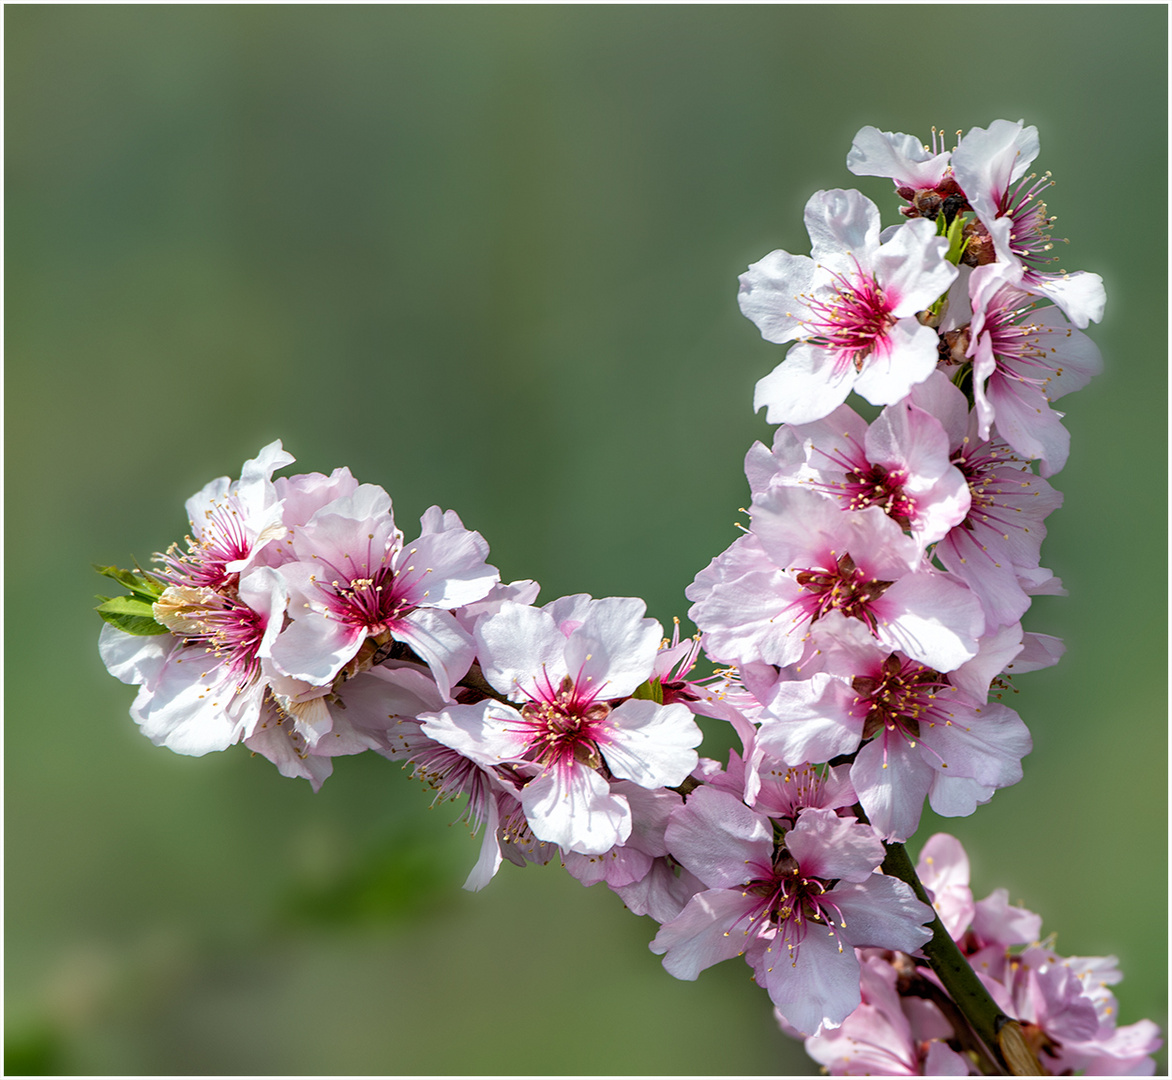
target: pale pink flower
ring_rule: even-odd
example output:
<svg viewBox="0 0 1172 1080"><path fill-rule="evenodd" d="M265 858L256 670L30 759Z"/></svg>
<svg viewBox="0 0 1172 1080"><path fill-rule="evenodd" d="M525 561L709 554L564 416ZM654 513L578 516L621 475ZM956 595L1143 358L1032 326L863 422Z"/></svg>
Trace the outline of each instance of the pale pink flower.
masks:
<svg viewBox="0 0 1172 1080"><path fill-rule="evenodd" d="M1036 127L997 119L987 129L973 128L962 138L950 157L955 177L991 239L999 262L1003 262L1023 289L1049 298L1079 329L1102 319L1105 297L1101 276L1084 272L1069 273L1047 269L1052 262L1050 229L1054 220L1038 196L1051 185L1048 173L1039 180L1025 172L1040 151Z"/></svg>
<svg viewBox="0 0 1172 1080"><path fill-rule="evenodd" d="M278 440L264 447L255 458L245 462L238 481L223 477L213 480L186 502L186 509L193 535L187 536L187 552L180 552L176 544L155 559L164 567L157 575L172 585L223 590L232 588L241 575L253 566L269 544L285 535L282 504L271 477L275 470L294 461Z"/></svg>
<svg viewBox="0 0 1172 1080"><path fill-rule="evenodd" d="M812 244L812 258L775 250L740 276L739 302L743 313L757 325L766 340L779 343L802 339L790 349L784 362L757 384L753 408L766 407L769 423L806 423L822 418L845 401L852 389L874 404L894 404L937 366L937 333L915 318L946 292L956 275L956 267L944 258L948 243L928 220L909 221L885 243L880 244L878 209L856 190L818 191L807 203L805 217Z"/></svg>
<svg viewBox="0 0 1172 1080"><path fill-rule="evenodd" d="M945 833L936 833L925 842L916 865L916 872L945 928L954 940L960 940L971 923L975 908L972 892L969 887L970 869L967 853L956 838Z"/></svg>
<svg viewBox="0 0 1172 1080"><path fill-rule="evenodd" d="M1040 459L1040 474L1046 478L1063 469L1069 452L1069 434L1061 424L1062 414L1051 408L1051 402L1083 386L1103 368L1099 350L1087 336L1071 327L1055 307L1034 308L1035 298L1007 281L997 263L975 269L969 281L973 312L968 353L973 363L972 372L979 437L988 440L994 420L1000 437L1025 459Z"/></svg>
<svg viewBox="0 0 1172 1080"><path fill-rule="evenodd" d="M663 705L629 696L651 676L661 632L658 622L643 617L644 603L635 599L573 596L536 609L508 602L476 623L477 655L488 683L522 705L519 709L493 700L452 706L426 718L424 733L489 768L506 762L524 766L526 780L518 796L535 837L573 853L600 854L626 842L632 826L628 800L613 791L608 779L627 779L646 789L678 786L695 766L701 734L685 704Z"/></svg>
<svg viewBox="0 0 1172 1080"><path fill-rule="evenodd" d="M421 536L406 546L393 520L390 497L379 487L365 484L322 507L293 535L291 549L294 561L283 563L278 570L289 584L291 622L273 646L274 666L291 677L326 686L354 659L368 637L380 645L391 640L404 643L429 665L442 694L449 695L451 686L466 673L473 659L474 643L449 610L485 597L500 575L484 561L489 549L480 534L465 529L456 514L433 507L421 518Z"/></svg>
<svg viewBox="0 0 1172 1080"><path fill-rule="evenodd" d="M199 755L224 749L251 734L258 723L271 675L266 662L284 619L287 595L283 582L270 567L255 567L238 579L236 586L221 592L206 586L168 585L154 606L155 619L172 633L136 637L105 623L99 641L100 654L109 671L122 681L141 687L129 712L152 742L182 754Z"/></svg>
<svg viewBox="0 0 1172 1080"><path fill-rule="evenodd" d="M827 809L805 809L778 845L769 818L747 807L729 793L705 786L694 791L683 808L673 813L665 835L670 853L709 887L695 895L677 917L662 926L650 948L664 957L664 967L677 978L693 980L705 967L742 954L780 1012L795 1029L807 1033L840 1024L860 1003L859 966L854 947L868 945L914 951L931 936L922 924L931 917L930 909L916 900L907 884L875 872L884 855L884 848L869 827Z"/></svg>
<svg viewBox="0 0 1172 1080"><path fill-rule="evenodd" d="M746 474L755 495L773 486L805 486L835 499L845 511L877 506L915 537L922 550L942 537L968 514L970 497L964 477L951 462L949 439L938 419L906 399L887 407L871 425L845 404L823 419L809 424L778 427L771 452L758 442L746 456Z"/></svg>
<svg viewBox="0 0 1172 1080"><path fill-rule="evenodd" d="M860 622L881 647L901 651L939 671L951 671L972 657L985 623L978 600L963 587L922 564L919 545L877 506L858 511L841 511L836 502L803 488L781 486L759 493L752 502L752 532L739 540L701 572L685 594L695 603L688 614L704 634L705 649L718 661L742 664L758 661L779 666L800 665L843 630L844 623Z"/></svg>
<svg viewBox="0 0 1172 1080"><path fill-rule="evenodd" d="M825 1029L805 1040L806 1051L831 1076L893 1075L924 1076L967 1076L971 1072L967 1059L949 1047L946 1040L954 1037L952 1026L931 1001L901 996L897 988L898 972L879 955L861 956L861 1004L836 1028Z"/></svg>
<svg viewBox="0 0 1172 1080"><path fill-rule="evenodd" d="M967 516L935 548L936 559L979 597L989 629L1017 622L1030 604L1030 595L1038 581L1041 544L1046 534L1044 519L1062 503L1062 495L1036 474L1001 439L982 439L978 432L979 420L975 412L970 414L963 394L940 372L913 391L912 400L936 416L944 426L952 447L952 459L970 488L970 508ZM1052 578L1048 571L1041 572L1044 579Z"/></svg>
<svg viewBox="0 0 1172 1080"><path fill-rule="evenodd" d="M870 641L860 640L853 648L839 647L830 666L835 673L820 672L801 682L780 678L771 697L762 702L772 717L761 722L756 745L788 762L829 760L841 754L855 754L849 778L872 825L883 839L903 841L918 828L924 798L942 816L967 816L997 790L1021 779L1021 759L1031 748L1030 734L1016 713L1002 705L971 698L938 671L897 651L886 655Z"/></svg>

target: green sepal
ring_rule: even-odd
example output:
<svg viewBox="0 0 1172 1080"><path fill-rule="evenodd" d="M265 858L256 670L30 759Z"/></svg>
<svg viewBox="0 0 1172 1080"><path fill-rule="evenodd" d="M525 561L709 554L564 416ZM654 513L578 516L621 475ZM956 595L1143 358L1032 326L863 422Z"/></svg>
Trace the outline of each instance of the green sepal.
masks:
<svg viewBox="0 0 1172 1080"><path fill-rule="evenodd" d="M963 215L957 214L950 223L946 224L944 216L940 215L937 219L937 229L938 235L945 236L949 242L949 247L945 255L946 259L955 265L959 265L969 239L964 236L964 228L967 222Z"/></svg>
<svg viewBox="0 0 1172 1080"><path fill-rule="evenodd" d="M653 677L642 684L632 693L631 697L637 699L646 700L650 700L658 704L663 704L663 689L661 681L657 678Z"/></svg>
<svg viewBox="0 0 1172 1080"><path fill-rule="evenodd" d="M116 581L125 588L133 595L143 598L152 603L160 597L165 587L162 582L148 577L141 570L135 571L125 570L112 566L103 567L93 563L94 570L100 574Z"/></svg>
<svg viewBox="0 0 1172 1080"><path fill-rule="evenodd" d="M161 595L164 590L164 584L148 577L141 571L124 570L113 566L104 567L94 564L94 568L98 573L115 581L129 591L130 595L114 597L96 596L102 603L95 609L104 621L127 633L137 636L146 636L169 633L168 629L153 618L153 604Z"/></svg>
<svg viewBox="0 0 1172 1080"><path fill-rule="evenodd" d="M151 603L140 598L129 596L107 598L98 597L105 601L95 609L104 621L127 633L137 636L147 636L171 632L154 619Z"/></svg>

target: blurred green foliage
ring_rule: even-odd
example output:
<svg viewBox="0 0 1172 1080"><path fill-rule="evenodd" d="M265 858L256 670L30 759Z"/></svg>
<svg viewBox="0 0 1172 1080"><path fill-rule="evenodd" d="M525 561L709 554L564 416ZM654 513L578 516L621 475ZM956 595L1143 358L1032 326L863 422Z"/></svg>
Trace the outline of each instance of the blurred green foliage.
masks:
<svg viewBox="0 0 1172 1080"><path fill-rule="evenodd" d="M1122 1020L1166 1019L1166 9L1162 6L43 6L6 7L6 993L10 1073L814 1073L800 1046L781 1036L744 965L724 964L691 985L668 977L645 947L655 929L601 889L584 890L556 868L505 868L481 895L459 890L479 845L415 784L381 759L342 759L318 796L242 750L194 761L151 747L125 715L133 692L107 676L96 655L93 561L128 566L184 535L183 499L280 436L305 472L343 465L392 492L403 527L436 502L486 534L504 578L536 577L546 600L569 592L644 596L663 622L687 611L682 589L734 537L745 450L770 430L751 410L752 386L779 358L735 307L736 274L771 249L807 250L800 209L815 188L858 186L896 219L887 182L853 178L842 163L860 125L921 134L1021 118L1038 125L1065 267L1102 273L1109 289L1108 316L1092 333L1107 359L1105 375L1065 403L1074 446L1044 554L1071 596L1038 600L1027 627L1064 636L1070 651L1057 668L1021 679L1015 704L1035 735L1023 782L968 819L939 822L969 846L978 896L1000 885L1043 916L1063 952L1120 956Z"/></svg>

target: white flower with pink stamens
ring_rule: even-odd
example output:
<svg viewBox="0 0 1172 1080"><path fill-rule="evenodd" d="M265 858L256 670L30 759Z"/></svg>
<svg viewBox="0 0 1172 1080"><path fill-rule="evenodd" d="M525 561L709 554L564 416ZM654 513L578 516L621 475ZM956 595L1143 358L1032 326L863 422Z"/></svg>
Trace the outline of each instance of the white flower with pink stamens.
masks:
<svg viewBox="0 0 1172 1080"><path fill-rule="evenodd" d="M154 559L165 568L157 574L171 585L211 588L220 590L233 588L240 575L247 572L270 543L284 536L286 529L282 519L283 505L271 478L275 470L296 460L276 440L261 449L256 458L245 461L239 481L224 476L212 481L187 501L186 508L193 535L187 537L187 551L181 553L176 545Z"/></svg>
<svg viewBox="0 0 1172 1080"><path fill-rule="evenodd" d="M746 471L754 496L773 486L805 486L837 500L843 510L858 510L877 505L901 527L909 530L922 549L942 538L968 514L970 496L964 477L951 462L949 440L938 419L907 400L887 407L871 425L845 404L823 419L810 424L778 427L771 452L757 442L746 457Z"/></svg>
<svg viewBox="0 0 1172 1080"><path fill-rule="evenodd" d="M292 537L293 560L278 567L289 584L291 624L280 634L273 648L273 662L284 674L318 685L327 685L353 660L369 637L381 645L393 639L406 644L429 665L443 696L449 696L451 686L466 673L474 657L472 640L449 610L484 598L500 576L485 560L489 548L479 533L466 530L455 513L432 507L421 519L422 536L407 546L393 520L390 496L381 488L365 484L319 509Z"/></svg>
<svg viewBox="0 0 1172 1080"><path fill-rule="evenodd" d="M197 756L224 749L250 735L257 726L270 679L265 662L284 619L287 595L282 579L269 567L257 567L244 575L229 593L202 586L168 586L154 605L155 619L172 633L136 637L106 624L101 631L100 652L109 671L122 681L141 686L130 713L153 743L180 753Z"/></svg>
<svg viewBox="0 0 1172 1080"><path fill-rule="evenodd" d="M754 408L766 407L769 423L806 423L825 417L854 391L874 404L893 404L936 368L938 341L935 330L918 322L916 314L930 307L949 288L958 271L945 257L949 245L930 220L918 219L903 224L886 243L881 244L879 211L871 201L852 189L817 192L807 203L805 217L812 244L811 258L774 250L740 277L739 301L742 312L756 324L766 340L782 343L799 339L780 366L756 384Z"/></svg>
<svg viewBox="0 0 1172 1080"><path fill-rule="evenodd" d="M971 275L969 286L973 309L968 355L973 360L973 383L980 438L988 440L994 421L1001 437L1025 459L1040 459L1040 474L1046 478L1060 471L1067 461L1070 435L1060 422L1063 414L1050 407L1053 400L1082 387L1103 368L1099 348L1084 334L1071 326L1055 306L1035 307L1036 297L1009 282L1000 263L977 268Z"/></svg>
<svg viewBox="0 0 1172 1080"><path fill-rule="evenodd" d="M742 954L780 1011L795 1029L807 1033L840 1024L860 1003L859 966L854 948L871 946L914 951L931 936L922 924L933 915L905 883L875 872L884 857L883 845L868 826L828 809L806 808L779 840L769 817L746 807L730 794L705 785L692 793L684 807L674 812L665 833L671 855L709 887L695 895L677 917L662 926L650 949L664 956L664 967L678 979L695 980L702 969Z"/></svg>
<svg viewBox="0 0 1172 1080"><path fill-rule="evenodd" d="M1100 275L1084 272L1067 273L1048 269L1052 262L1050 229L1054 220L1038 196L1052 184L1048 173L1039 179L1025 172L1039 152L1038 130L1019 121L996 120L987 129L973 128L961 139L951 156L955 176L973 210L990 236L998 262L1003 262L1023 289L1049 298L1079 329L1102 319L1105 303L1105 292Z"/></svg>
<svg viewBox="0 0 1172 1080"><path fill-rule="evenodd" d="M951 671L974 656L985 624L979 601L969 590L922 563L919 545L877 507L845 512L833 501L803 487L774 487L754 496L752 529L700 573L685 594L695 602L688 615L704 633L705 649L717 661L742 664L758 661L779 666L803 664L849 623L858 621L877 643L890 651L899 649L939 671Z"/></svg>
<svg viewBox="0 0 1172 1080"><path fill-rule="evenodd" d="M1030 605L1030 596L1038 577L1053 577L1040 566L1040 546L1046 535L1045 518L1062 504L1063 496L1035 472L1000 439L983 440L978 433L979 417L977 411L969 412L963 394L940 372L916 389L911 398L938 418L948 434L953 461L971 489L969 514L936 545L935 555L941 564L979 596L989 628L1016 623Z"/></svg>
<svg viewBox="0 0 1172 1080"><path fill-rule="evenodd" d="M632 828L629 801L611 789L610 779L629 780L646 789L678 786L696 766L701 733L685 704L664 705L631 696L652 674L662 630L655 620L643 618L645 604L637 599L567 597L538 609L507 602L476 624L477 655L487 682L520 706L492 700L448 707L423 719L422 732L488 768L512 765L521 786L518 796L534 836L571 852L599 855L626 841Z"/></svg>

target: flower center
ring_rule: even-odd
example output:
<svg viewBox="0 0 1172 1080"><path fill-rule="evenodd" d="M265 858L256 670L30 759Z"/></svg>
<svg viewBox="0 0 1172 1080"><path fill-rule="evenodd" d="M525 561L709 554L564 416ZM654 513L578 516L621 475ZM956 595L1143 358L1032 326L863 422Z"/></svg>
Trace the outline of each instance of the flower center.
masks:
<svg viewBox="0 0 1172 1080"><path fill-rule="evenodd" d="M832 569L816 568L797 570L795 575L797 583L808 593L807 606L812 607L811 622L832 610L838 610L845 616L860 619L874 633L877 627L877 619L869 605L885 592L892 582L867 577L866 573L855 564L848 552L838 557Z"/></svg>
<svg viewBox="0 0 1172 1080"><path fill-rule="evenodd" d="M847 510L861 510L871 506L878 506L902 528L909 528L916 511L916 501L905 492L903 486L909 477L905 468L889 470L880 464L869 464L866 469L849 471L846 475L846 483L840 491L846 496Z"/></svg>
<svg viewBox="0 0 1172 1080"><path fill-rule="evenodd" d="M171 585L167 587L153 606L153 613L156 620L190 645L203 644L206 652L228 666L228 671L236 680L238 690L242 689L255 679L261 667L257 656L265 631L265 625L261 615L237 599L209 588Z"/></svg>
<svg viewBox="0 0 1172 1080"><path fill-rule="evenodd" d="M827 885L819 879L804 877L796 860L782 849L768 878L751 883L746 890L762 895L762 903L756 914L749 918L753 921L764 913L778 933L766 950L767 954L775 953L779 942L784 944L789 962L796 965L800 948L812 924L835 937L835 925L844 926L842 912L835 903L827 898Z"/></svg>
<svg viewBox="0 0 1172 1080"><path fill-rule="evenodd" d="M860 373L867 357L873 353L886 351L888 330L898 321L890 314L892 306L873 277L857 269L853 282L840 274L835 274L839 284L837 292L828 302L811 298L806 301L814 316L808 324L814 332L807 340L812 344L837 353L836 371L842 371L850 364Z"/></svg>
<svg viewBox="0 0 1172 1080"><path fill-rule="evenodd" d="M544 765L576 762L596 769L603 763L596 743L602 734L602 726L611 709L608 704L595 700L594 693L583 693L571 677L567 674L556 689L549 685L538 688L538 694L519 710L527 723L530 740L527 757Z"/></svg>
<svg viewBox="0 0 1172 1080"><path fill-rule="evenodd" d="M247 557L251 550L251 542L242 524L240 513L230 500L223 503L213 502L205 512L203 526L199 540L186 536L187 552L180 552L178 544L172 544L165 554L155 554L154 559L164 567L159 575L172 584L219 589L235 584L238 575L226 571L226 564Z"/></svg>
<svg viewBox="0 0 1172 1080"><path fill-rule="evenodd" d="M882 730L902 735L910 742L919 738L919 725L921 720L935 721L943 711L936 701L939 692L952 690L937 671L915 661L903 660L893 652L884 661L878 676L857 676L851 682L857 696L853 709L865 715L862 739L869 739Z"/></svg>
<svg viewBox="0 0 1172 1080"><path fill-rule="evenodd" d="M388 567L381 567L372 576L352 579L347 582L336 580L330 582L329 587L334 593L328 602L332 614L350 626L363 628L373 633L388 629L392 623L410 611L412 606L395 595L394 572Z"/></svg>
<svg viewBox="0 0 1172 1080"><path fill-rule="evenodd" d="M1040 177L1032 173L1021 179L1016 188L1005 193L998 208L998 217L1008 215L1012 221L1010 245L1014 253L1034 271L1057 258L1047 254L1053 247L1051 228L1056 218L1048 215L1046 203L1036 197L1054 183L1048 171Z"/></svg>
<svg viewBox="0 0 1172 1080"><path fill-rule="evenodd" d="M997 439L972 446L966 442L951 461L960 470L968 485L971 497L970 510L960 527L971 531L980 526L991 527L1008 540L1009 533L1024 528L1020 511L1010 503L1009 497L1019 495L1028 487L1033 475L1007 445Z"/></svg>

